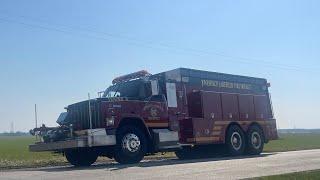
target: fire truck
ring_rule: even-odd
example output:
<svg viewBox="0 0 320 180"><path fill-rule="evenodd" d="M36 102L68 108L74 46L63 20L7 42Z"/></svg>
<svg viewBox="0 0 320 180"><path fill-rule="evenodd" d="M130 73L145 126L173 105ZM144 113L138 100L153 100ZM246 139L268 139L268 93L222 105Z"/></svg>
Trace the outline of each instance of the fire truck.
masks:
<svg viewBox="0 0 320 180"><path fill-rule="evenodd" d="M204 148L218 144L224 144L227 153L232 156L247 155L256 155L262 152L265 143L278 138L276 125L269 90L270 85L266 79L212 72L183 68L176 69L152 75L146 71L141 71L118 77L113 80L111 86L99 94L98 98L90 99L67 106L57 119L58 127L47 127L43 125L30 131L31 134L39 137L40 141L29 146L29 150L34 152L49 151L64 154L69 163L75 166L88 166L94 163L100 155L115 159L118 162L124 164L140 162L145 156L160 152L174 152L179 159L191 158L198 147Z"/></svg>

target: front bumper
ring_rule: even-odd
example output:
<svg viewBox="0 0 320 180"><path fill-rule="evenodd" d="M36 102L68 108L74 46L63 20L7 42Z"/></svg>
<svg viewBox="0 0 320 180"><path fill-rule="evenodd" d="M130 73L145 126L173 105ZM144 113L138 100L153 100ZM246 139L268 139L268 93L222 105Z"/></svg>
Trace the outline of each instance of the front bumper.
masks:
<svg viewBox="0 0 320 180"><path fill-rule="evenodd" d="M111 146L116 144L116 139L115 135L107 135L105 129L93 129L89 130L86 130L86 136L76 137L72 139L68 139L63 141L51 142L47 143L43 142L39 142L31 145L29 145L29 151L33 152L50 151L56 151L75 148L91 147L106 146Z"/></svg>
<svg viewBox="0 0 320 180"><path fill-rule="evenodd" d="M74 139L72 140L60 141L56 142L52 142L48 143L40 142L30 145L29 146L29 151L33 152L50 151L54 151L67 149L83 147L87 147L87 141L84 139Z"/></svg>

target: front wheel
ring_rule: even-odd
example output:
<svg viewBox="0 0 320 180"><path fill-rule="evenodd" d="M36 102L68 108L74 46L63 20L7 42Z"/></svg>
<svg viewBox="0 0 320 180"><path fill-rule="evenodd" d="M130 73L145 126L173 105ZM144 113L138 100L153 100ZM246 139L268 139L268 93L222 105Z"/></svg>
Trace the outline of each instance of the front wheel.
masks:
<svg viewBox="0 0 320 180"><path fill-rule="evenodd" d="M117 133L117 143L115 149L114 155L114 159L118 162L122 164L129 164L136 163L140 162L143 158L147 150L147 140L145 135L143 131L142 131L138 128L134 126L123 126L125 127L121 127Z"/></svg>
<svg viewBox="0 0 320 180"><path fill-rule="evenodd" d="M260 154L263 150L264 146L264 138L263 131L257 126L251 126L247 132L247 145L246 150L247 154L252 155L256 155Z"/></svg>
<svg viewBox="0 0 320 180"><path fill-rule="evenodd" d="M228 128L226 139L226 143L228 150L229 154L232 156L238 156L243 154L245 149L245 138L244 134L242 130L239 126L235 125L233 125Z"/></svg>
<svg viewBox="0 0 320 180"><path fill-rule="evenodd" d="M98 156L96 152L92 150L88 149L73 149L65 151L65 154L67 161L71 164L75 166L89 166L93 164L97 159Z"/></svg>

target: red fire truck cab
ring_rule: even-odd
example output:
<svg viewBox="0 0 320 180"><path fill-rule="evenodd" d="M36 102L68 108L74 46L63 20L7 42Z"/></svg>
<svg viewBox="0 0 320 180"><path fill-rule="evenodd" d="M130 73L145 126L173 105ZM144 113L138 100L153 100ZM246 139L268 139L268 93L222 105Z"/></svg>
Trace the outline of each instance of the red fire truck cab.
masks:
<svg viewBox="0 0 320 180"><path fill-rule="evenodd" d="M224 144L229 154L235 156L245 154L261 154L264 144L271 140L277 139L276 121L273 114L270 96L268 91L269 85L265 79L211 72L182 68L169 71L152 75L145 71L141 71L116 78L112 81L112 85L103 92L98 98L76 103L66 107L66 112L61 113L57 121L60 126L51 128L44 126L31 130L31 134L41 136L41 141L29 146L30 151L51 151L63 153L71 164L78 166L90 165L95 162L98 156L106 156L114 159L120 163L137 163L146 155L162 151L174 151L179 159L187 158L200 146L204 147L215 144Z"/></svg>

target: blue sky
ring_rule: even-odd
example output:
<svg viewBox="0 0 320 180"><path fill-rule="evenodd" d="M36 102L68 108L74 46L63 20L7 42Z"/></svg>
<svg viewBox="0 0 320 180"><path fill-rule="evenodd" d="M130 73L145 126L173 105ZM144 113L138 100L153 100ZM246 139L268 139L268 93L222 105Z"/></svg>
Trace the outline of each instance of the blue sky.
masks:
<svg viewBox="0 0 320 180"><path fill-rule="evenodd" d="M63 0L49 1L31 0L27 1L4 0L0 2L0 108L0 132L10 130L10 122L14 122L15 130L27 131L34 126L33 107L36 102L39 107L39 121L53 126L59 114L67 104L86 99L88 91L94 97L97 92L105 89L116 76L144 69L156 73L180 67L184 67L267 78L272 85L271 90L275 114L280 128L320 128L319 112L320 108L320 34L320 20L319 1L272 0L264 1L214 1L210 0L196 1L169 0L156 2L152 1L67 1Z"/></svg>

